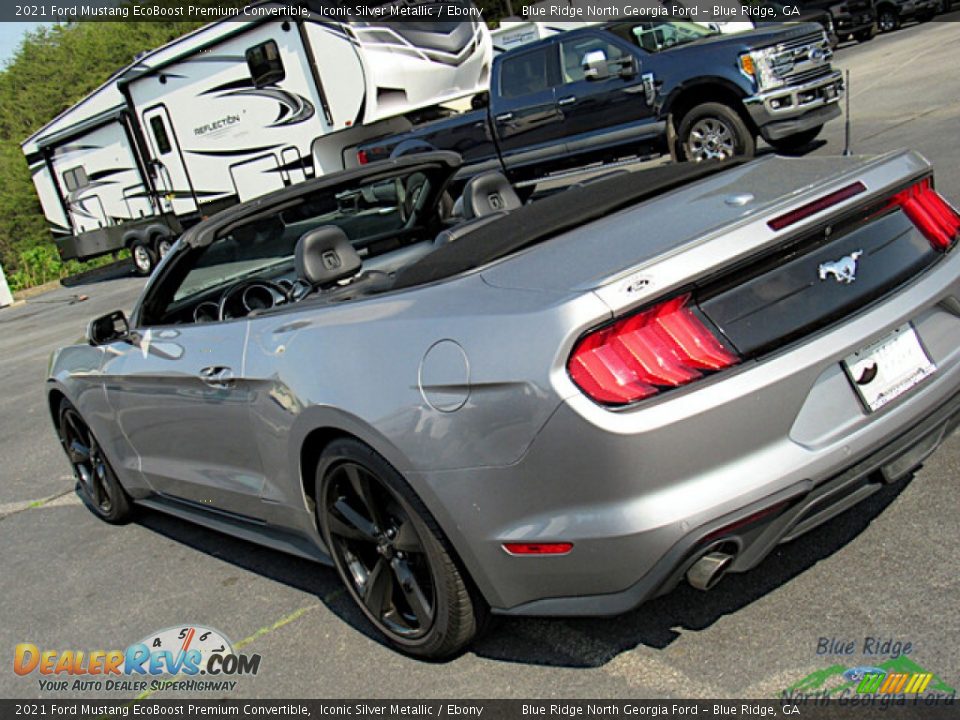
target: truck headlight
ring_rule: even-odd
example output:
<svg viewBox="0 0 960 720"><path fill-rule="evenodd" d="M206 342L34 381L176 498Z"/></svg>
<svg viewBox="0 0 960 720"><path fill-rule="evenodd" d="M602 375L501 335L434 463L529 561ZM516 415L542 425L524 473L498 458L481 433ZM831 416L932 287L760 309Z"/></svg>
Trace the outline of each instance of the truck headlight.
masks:
<svg viewBox="0 0 960 720"><path fill-rule="evenodd" d="M783 86L785 82L774 69L773 59L776 53L776 48L766 48L768 49L755 50L740 56L740 68L742 73L756 82L759 90L769 90ZM780 73L784 73L784 69L782 65L777 68Z"/></svg>

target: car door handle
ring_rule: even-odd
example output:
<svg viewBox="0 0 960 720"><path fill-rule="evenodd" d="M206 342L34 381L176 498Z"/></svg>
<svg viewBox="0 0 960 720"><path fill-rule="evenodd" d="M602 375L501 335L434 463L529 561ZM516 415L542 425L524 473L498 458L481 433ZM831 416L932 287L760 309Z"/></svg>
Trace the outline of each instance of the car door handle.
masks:
<svg viewBox="0 0 960 720"><path fill-rule="evenodd" d="M494 117L497 122L506 122L514 118L514 114L511 112L505 112L507 113L502 113Z"/></svg>
<svg viewBox="0 0 960 720"><path fill-rule="evenodd" d="M568 96L557 101L558 106L565 106L570 105L575 103L577 99L575 96Z"/></svg>
<svg viewBox="0 0 960 720"><path fill-rule="evenodd" d="M219 389L231 387L234 383L234 375L231 368L223 366L212 366L201 369L199 374L200 378L207 386Z"/></svg>

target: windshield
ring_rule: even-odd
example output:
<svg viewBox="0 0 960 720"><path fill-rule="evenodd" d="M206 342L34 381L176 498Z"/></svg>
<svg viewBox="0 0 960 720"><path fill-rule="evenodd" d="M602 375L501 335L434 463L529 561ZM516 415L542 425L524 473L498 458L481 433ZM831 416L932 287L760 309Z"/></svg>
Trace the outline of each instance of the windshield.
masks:
<svg viewBox="0 0 960 720"><path fill-rule="evenodd" d="M236 225L222 232L206 247L198 248L192 264L173 294L172 303L187 301L210 290L252 277L267 278L292 271L296 243L304 233L321 226L334 225L342 229L363 257L373 257L380 249L372 245L383 238L394 238L412 223L419 207L430 191L429 177L422 172L414 172L407 175L345 188L327 189L308 194L277 211Z"/></svg>
<svg viewBox="0 0 960 720"><path fill-rule="evenodd" d="M646 51L652 53L693 42L706 37L717 35L718 31L692 22L682 21L663 21L661 22L627 23L618 25L611 28L615 33Z"/></svg>

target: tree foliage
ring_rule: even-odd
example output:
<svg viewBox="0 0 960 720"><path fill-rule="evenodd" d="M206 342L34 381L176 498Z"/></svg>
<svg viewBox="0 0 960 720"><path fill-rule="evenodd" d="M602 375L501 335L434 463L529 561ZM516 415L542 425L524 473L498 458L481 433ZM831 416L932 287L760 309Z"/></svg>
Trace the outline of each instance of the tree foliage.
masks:
<svg viewBox="0 0 960 720"><path fill-rule="evenodd" d="M14 287L35 282L39 278L50 279L50 273L79 269L77 263L52 269L52 241L20 145L23 140L104 82L114 73L131 62L137 53L155 48L201 25L196 22L80 22L41 27L27 34L13 56L0 71L0 260ZM42 244L48 246L46 251L30 252Z"/></svg>

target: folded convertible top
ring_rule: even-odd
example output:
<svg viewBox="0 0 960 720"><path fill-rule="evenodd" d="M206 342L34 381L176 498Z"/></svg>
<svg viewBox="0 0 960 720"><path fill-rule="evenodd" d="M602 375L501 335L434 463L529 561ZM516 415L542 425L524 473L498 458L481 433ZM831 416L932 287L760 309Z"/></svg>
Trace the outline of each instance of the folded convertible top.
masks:
<svg viewBox="0 0 960 720"><path fill-rule="evenodd" d="M392 289L405 288L432 282L474 269L528 246L624 208L721 171L745 163L744 158L721 161L712 161L666 165L649 170L620 174L609 178L561 191L513 211L498 220L478 226L476 230L451 243L444 245L398 273Z"/></svg>

